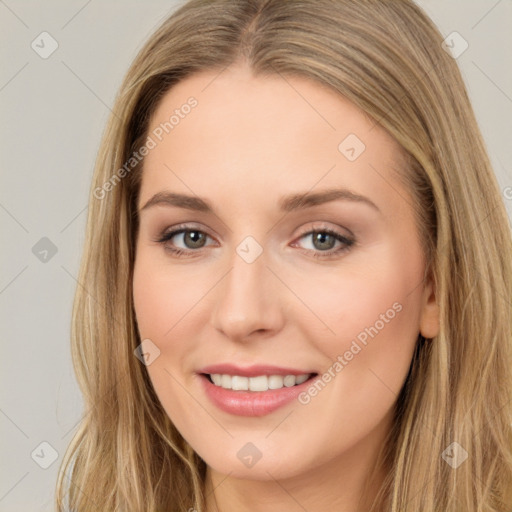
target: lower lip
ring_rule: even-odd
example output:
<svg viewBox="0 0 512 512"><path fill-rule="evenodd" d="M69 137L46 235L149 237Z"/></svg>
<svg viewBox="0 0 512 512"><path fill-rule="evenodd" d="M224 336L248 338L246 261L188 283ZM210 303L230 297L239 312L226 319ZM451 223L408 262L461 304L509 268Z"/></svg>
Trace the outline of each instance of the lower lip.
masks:
<svg viewBox="0 0 512 512"><path fill-rule="evenodd" d="M220 409L228 413L240 416L264 416L286 405L296 399L300 393L310 386L316 375L301 384L278 389L258 392L248 391L236 391L220 387L213 384L206 375L200 375L203 387L207 395L214 404Z"/></svg>

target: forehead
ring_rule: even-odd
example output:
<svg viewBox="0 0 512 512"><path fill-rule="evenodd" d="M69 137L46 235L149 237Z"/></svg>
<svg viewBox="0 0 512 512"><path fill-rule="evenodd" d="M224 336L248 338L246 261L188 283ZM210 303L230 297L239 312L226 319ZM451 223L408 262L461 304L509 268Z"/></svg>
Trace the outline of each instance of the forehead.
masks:
<svg viewBox="0 0 512 512"><path fill-rule="evenodd" d="M238 65L220 71L202 71L181 81L164 95L151 119L148 132L156 144L145 158L140 202L162 189L176 189L203 196L217 195L219 200L236 201L235 196L246 202L275 199L292 190L346 186L373 197L375 202L383 204L398 199L400 186L394 179L392 171L400 165L402 154L399 146L391 136L354 105L329 88L306 78L279 75L255 76L246 66Z"/></svg>

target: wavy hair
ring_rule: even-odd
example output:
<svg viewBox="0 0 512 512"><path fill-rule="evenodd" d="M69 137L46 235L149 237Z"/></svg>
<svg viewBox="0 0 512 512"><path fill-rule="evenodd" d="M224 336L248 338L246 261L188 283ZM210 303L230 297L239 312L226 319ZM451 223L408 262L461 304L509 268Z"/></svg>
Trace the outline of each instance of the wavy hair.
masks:
<svg viewBox="0 0 512 512"><path fill-rule="evenodd" d="M168 17L143 46L128 71L118 93L99 149L90 193L86 236L72 315L71 343L73 362L86 409L62 462L56 489L57 511L170 511L205 510L205 464L177 431L159 402L145 368L133 354L140 342L133 305L132 280L138 222L136 208L143 159L130 169L125 166L146 139L149 120L163 95L175 84L198 71L219 70L239 62L247 62L256 76L280 75L305 77L327 86L357 106L399 143L406 158L399 175L414 198L415 215L426 257L428 275L433 277L440 314L440 334L429 341L419 338L410 371L396 405L395 423L383 452L388 474L374 503L374 510L438 512L503 512L512 506L512 236L502 197L457 64L441 45L443 37L428 16L410 0L189 0ZM467 452L468 459L455 470L441 456L455 442Z"/></svg>

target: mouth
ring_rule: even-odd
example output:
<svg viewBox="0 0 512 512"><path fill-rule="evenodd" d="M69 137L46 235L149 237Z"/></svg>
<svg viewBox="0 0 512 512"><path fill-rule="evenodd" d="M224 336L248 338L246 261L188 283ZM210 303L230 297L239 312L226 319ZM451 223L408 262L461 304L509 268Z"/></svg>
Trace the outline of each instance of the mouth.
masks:
<svg viewBox="0 0 512 512"><path fill-rule="evenodd" d="M294 374L287 372L283 375L274 373L260 374L251 371L252 376L223 373L199 373L200 382L204 393L211 403L223 412L236 416L248 417L263 416L271 413L293 402L318 378L319 374L315 372Z"/></svg>

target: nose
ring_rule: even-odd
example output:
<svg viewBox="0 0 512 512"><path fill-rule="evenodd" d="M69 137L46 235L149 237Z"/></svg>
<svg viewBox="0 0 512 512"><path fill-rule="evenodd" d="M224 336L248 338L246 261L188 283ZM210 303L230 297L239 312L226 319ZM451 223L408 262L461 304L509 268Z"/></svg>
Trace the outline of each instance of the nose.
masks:
<svg viewBox="0 0 512 512"><path fill-rule="evenodd" d="M211 318L214 328L233 341L243 341L263 337L272 337L282 328L284 320L283 309L284 290L282 284L267 266L267 259L264 251L255 261L248 263L235 251L229 262L231 269L215 288L214 308Z"/></svg>

